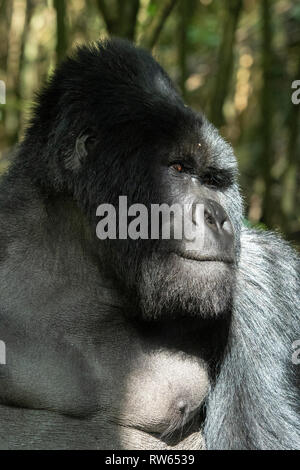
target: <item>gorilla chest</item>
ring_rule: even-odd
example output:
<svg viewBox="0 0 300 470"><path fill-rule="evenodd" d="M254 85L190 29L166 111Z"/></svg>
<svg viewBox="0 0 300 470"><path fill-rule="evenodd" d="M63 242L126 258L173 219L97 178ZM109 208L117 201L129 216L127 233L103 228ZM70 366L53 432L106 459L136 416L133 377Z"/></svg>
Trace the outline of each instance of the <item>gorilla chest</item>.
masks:
<svg viewBox="0 0 300 470"><path fill-rule="evenodd" d="M81 337L64 335L35 338L34 347L30 347L30 340L11 349L10 364L1 381L0 398L0 417L6 431L0 447L16 447L41 448L139 448L159 449L174 446L181 448L200 448L202 444L200 425L201 406L208 390L209 382L205 362L195 355L160 342L159 338L141 334L135 329L119 324L100 327L97 334L90 335L90 341L82 342ZM22 368L19 360L20 354L24 355Z"/></svg>

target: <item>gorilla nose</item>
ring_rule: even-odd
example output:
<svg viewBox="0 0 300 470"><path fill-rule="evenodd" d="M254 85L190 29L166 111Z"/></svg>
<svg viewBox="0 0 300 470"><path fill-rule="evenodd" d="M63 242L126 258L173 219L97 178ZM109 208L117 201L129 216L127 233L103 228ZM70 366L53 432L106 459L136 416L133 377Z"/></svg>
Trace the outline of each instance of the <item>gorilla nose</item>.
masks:
<svg viewBox="0 0 300 470"><path fill-rule="evenodd" d="M226 212L220 204L211 199L205 199L201 201L203 212L203 218L198 218L197 211L193 212L192 219L194 225L199 227L198 235L192 245L189 246L188 250L200 252L199 258L203 258L220 260L233 262L234 256L234 231L230 220Z"/></svg>
<svg viewBox="0 0 300 470"><path fill-rule="evenodd" d="M213 200L207 199L204 203L204 221L208 228L217 232L225 231L232 235L232 226L226 213L222 206Z"/></svg>
<svg viewBox="0 0 300 470"><path fill-rule="evenodd" d="M232 225L226 212L220 204L210 199L206 199L204 202L204 251L206 251L217 257L221 256L223 258L233 259L234 255L234 234Z"/></svg>

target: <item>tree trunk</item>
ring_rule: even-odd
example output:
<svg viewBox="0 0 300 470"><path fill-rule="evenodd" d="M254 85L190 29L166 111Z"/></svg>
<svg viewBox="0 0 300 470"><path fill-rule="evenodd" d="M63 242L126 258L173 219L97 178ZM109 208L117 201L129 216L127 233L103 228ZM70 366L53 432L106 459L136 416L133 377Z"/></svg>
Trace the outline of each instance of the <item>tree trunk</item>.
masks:
<svg viewBox="0 0 300 470"><path fill-rule="evenodd" d="M234 48L236 31L238 22L242 7L242 0L226 0L223 2L224 6L224 21L222 38L218 56L218 69L213 92L210 116L211 121L219 128L224 122L223 107L229 88L232 74L233 58L233 52Z"/></svg>
<svg viewBox="0 0 300 470"><path fill-rule="evenodd" d="M5 74L7 65L8 49L8 42L9 34L11 23L13 2L6 0L2 0L0 7L0 34L1 38L0 47L0 67L1 79L4 79L3 75Z"/></svg>
<svg viewBox="0 0 300 470"><path fill-rule="evenodd" d="M15 89L15 95L18 101L19 105L17 111L18 128L16 131L15 140L19 140L22 132L22 104L21 106L22 100L22 84L24 65L25 52L25 48L29 31L29 27L33 12L34 8L34 0L26 0L26 7L24 25L20 41L19 66L18 74L16 78Z"/></svg>
<svg viewBox="0 0 300 470"><path fill-rule="evenodd" d="M176 4L178 0L160 0L158 10L152 19L145 32L139 41L142 46L149 49L153 49L156 44L158 40L162 30L168 18Z"/></svg>
<svg viewBox="0 0 300 470"><path fill-rule="evenodd" d="M65 0L54 0L54 5L56 12L56 17L57 29L56 36L57 34L56 49L56 60L58 64L63 60L66 54L67 49L68 45L67 38L66 13L66 4Z"/></svg>
<svg viewBox="0 0 300 470"><path fill-rule="evenodd" d="M178 28L179 32L178 39L178 60L180 71L179 85L184 99L186 98L186 88L185 84L187 77L187 65L186 63L187 59L188 45L188 41L187 32L190 18L191 10L192 5L190 0L180 0L178 11Z"/></svg>
<svg viewBox="0 0 300 470"><path fill-rule="evenodd" d="M97 0L98 7L104 20L107 30L110 35L122 37L134 41L136 29L137 17L140 5L140 0Z"/></svg>
<svg viewBox="0 0 300 470"><path fill-rule="evenodd" d="M272 213L274 209L272 199L272 180L271 173L273 162L272 133L273 99L272 95L273 89L272 71L273 61L272 38L271 15L270 0L262 0L262 38L263 42L262 47L262 61L263 83L261 101L261 117L262 145L263 145L261 158L262 170L262 174L265 188L263 197L262 212L262 221L268 228L272 228Z"/></svg>
<svg viewBox="0 0 300 470"><path fill-rule="evenodd" d="M9 142L12 146L18 138L21 127L21 108L22 86L22 80L24 61L24 50L30 22L34 6L34 0L28 0L25 2L22 0L13 0L12 5L13 10L12 17L12 22L9 37L9 43L7 65L7 95L11 105L6 107L6 116L5 125L7 134L9 137ZM16 22L16 18L22 25Z"/></svg>
<svg viewBox="0 0 300 470"><path fill-rule="evenodd" d="M300 128L299 130L300 122L300 104L296 105L291 102L291 106L287 124L289 131L289 138L287 154L286 170L283 176L282 189L283 187L282 198L282 203L281 205L284 219L284 223L286 231L289 231L288 222L295 217L296 212L297 196L298 187L297 186L297 176L299 173L299 138ZM298 65L295 80L300 78L300 47L298 47Z"/></svg>

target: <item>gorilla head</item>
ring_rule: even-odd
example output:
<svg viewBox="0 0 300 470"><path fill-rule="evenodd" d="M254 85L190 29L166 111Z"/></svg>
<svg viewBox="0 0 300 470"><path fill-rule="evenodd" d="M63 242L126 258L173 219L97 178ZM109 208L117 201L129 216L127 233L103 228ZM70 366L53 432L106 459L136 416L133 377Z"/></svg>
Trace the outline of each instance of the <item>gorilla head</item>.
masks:
<svg viewBox="0 0 300 470"><path fill-rule="evenodd" d="M41 151L41 165L32 175L45 191L53 194L53 190L69 194L84 212L90 221L94 232L97 223L96 212L98 204L111 204L118 210L119 195L127 196L128 206L139 203L150 209L153 204L190 205L192 226L197 229L198 220L193 216L195 204L200 204L203 209L204 218L192 250L188 249L186 239L131 239L97 240L97 248L101 261L101 268L130 301L129 305L138 305L137 311L148 319L193 315L208 317L225 314L230 309L234 280L235 266L239 250L239 235L242 210L236 179L236 163L232 150L203 115L193 111L185 105L166 74L155 60L145 51L134 47L125 41L109 40L90 47L82 47L58 69L45 89L40 95L35 117L27 135L26 143Z"/></svg>

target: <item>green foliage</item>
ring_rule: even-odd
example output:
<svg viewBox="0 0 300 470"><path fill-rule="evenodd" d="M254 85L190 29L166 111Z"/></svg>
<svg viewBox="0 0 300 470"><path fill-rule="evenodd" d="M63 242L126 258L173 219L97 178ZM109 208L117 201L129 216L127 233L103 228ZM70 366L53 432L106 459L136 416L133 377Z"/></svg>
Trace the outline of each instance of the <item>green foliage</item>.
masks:
<svg viewBox="0 0 300 470"><path fill-rule="evenodd" d="M150 17L154 17L157 11L158 7L158 5L156 3L152 2L150 2L147 7L147 13Z"/></svg>
<svg viewBox="0 0 300 470"><path fill-rule="evenodd" d="M196 45L201 44L201 47L206 46L210 48L217 48L220 43L220 38L216 32L216 18L208 18L204 23L200 29L198 25L193 25L189 26L188 31L188 37L191 44Z"/></svg>

